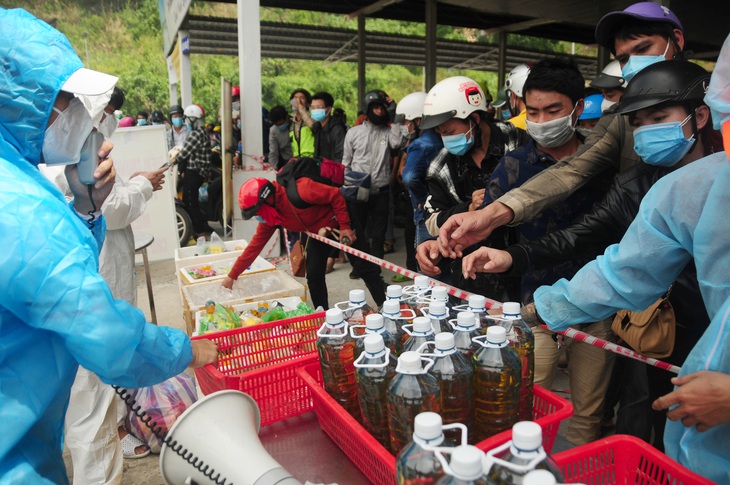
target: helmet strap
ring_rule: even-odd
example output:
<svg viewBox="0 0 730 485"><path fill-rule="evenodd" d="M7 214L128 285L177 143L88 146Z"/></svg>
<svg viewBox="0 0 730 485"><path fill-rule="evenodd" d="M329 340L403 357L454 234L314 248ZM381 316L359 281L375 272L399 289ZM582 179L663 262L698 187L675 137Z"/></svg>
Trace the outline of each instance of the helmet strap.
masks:
<svg viewBox="0 0 730 485"><path fill-rule="evenodd" d="M474 148L478 148L482 146L482 130L479 122L475 118L473 114L470 114L467 119L471 123L473 123L473 127L471 128L472 132L472 136L474 139Z"/></svg>

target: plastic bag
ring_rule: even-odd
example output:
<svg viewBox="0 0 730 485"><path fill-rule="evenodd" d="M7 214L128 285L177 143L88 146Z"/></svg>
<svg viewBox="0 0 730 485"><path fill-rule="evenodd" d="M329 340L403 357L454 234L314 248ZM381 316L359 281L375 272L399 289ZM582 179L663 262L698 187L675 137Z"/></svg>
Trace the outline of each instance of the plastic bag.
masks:
<svg viewBox="0 0 730 485"><path fill-rule="evenodd" d="M150 426L154 422L159 428L162 435L166 434L180 415L198 399L194 379L184 372L159 384L143 388L127 390L140 408L140 412L144 411L150 418ZM127 430L147 444L153 453L160 453L163 442L142 420L137 414L129 410L125 420Z"/></svg>
<svg viewBox="0 0 730 485"><path fill-rule="evenodd" d="M210 237L210 240L208 244L208 254L218 254L222 253L226 251L225 246L223 241L217 233L213 232Z"/></svg>
<svg viewBox="0 0 730 485"><path fill-rule="evenodd" d="M206 314L201 317L200 324L199 334L204 334L209 332L234 329L242 326L241 320L238 314L231 309L220 304L210 301L206 303Z"/></svg>

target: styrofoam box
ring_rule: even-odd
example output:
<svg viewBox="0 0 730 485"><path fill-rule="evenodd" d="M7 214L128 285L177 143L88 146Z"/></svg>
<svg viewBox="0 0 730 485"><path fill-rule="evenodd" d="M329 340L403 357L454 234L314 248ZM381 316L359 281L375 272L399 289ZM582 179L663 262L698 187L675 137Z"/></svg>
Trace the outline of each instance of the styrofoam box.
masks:
<svg viewBox="0 0 730 485"><path fill-rule="evenodd" d="M301 297L295 296L290 297L283 297L274 299L234 305L232 307L235 312L240 313L250 309L257 309L262 306L262 303L267 303L270 308L278 303L282 305L286 311L294 310L302 301ZM199 335L200 331L200 320L206 314L205 310L198 310L195 315L195 330L193 335Z"/></svg>
<svg viewBox="0 0 730 485"><path fill-rule="evenodd" d="M182 286L182 290L185 306L191 311L202 310L205 306L206 302L211 300L226 305L230 305L274 299L280 297L295 296L306 300L306 288L285 272L277 270L247 275L243 275L234 282L233 292L228 300L220 295L227 293L222 287L219 281Z"/></svg>
<svg viewBox="0 0 730 485"><path fill-rule="evenodd" d="M223 242L227 251L220 253L197 255L198 250L197 246L191 246L175 249L175 263L177 272L184 267L217 261L237 258L243 251L248 244L248 240L243 239Z"/></svg>
<svg viewBox="0 0 730 485"><path fill-rule="evenodd" d="M206 263L201 263L184 267L179 270L180 274L181 280L185 285L202 283L221 279L225 278L230 269L233 265L237 258L223 260ZM276 266L270 263L261 257L257 257L254 261L241 275L245 275L268 271L276 270ZM188 273L194 269L208 264L217 275L195 279Z"/></svg>

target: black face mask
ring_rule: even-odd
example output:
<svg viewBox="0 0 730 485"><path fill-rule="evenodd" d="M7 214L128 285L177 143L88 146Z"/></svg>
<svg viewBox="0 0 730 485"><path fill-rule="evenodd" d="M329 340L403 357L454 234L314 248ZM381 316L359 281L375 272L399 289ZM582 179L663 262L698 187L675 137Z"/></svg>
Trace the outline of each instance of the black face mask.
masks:
<svg viewBox="0 0 730 485"><path fill-rule="evenodd" d="M367 117L368 121L369 121L375 125L383 125L387 124L389 120L389 116L387 111L382 115L376 115L373 111L373 106L368 107Z"/></svg>

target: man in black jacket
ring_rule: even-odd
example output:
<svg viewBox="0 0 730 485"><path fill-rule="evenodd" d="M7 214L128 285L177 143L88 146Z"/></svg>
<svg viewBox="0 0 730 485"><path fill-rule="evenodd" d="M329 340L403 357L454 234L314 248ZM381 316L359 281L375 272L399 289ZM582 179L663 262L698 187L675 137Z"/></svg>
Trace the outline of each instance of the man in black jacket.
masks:
<svg viewBox="0 0 730 485"><path fill-rule="evenodd" d="M314 156L326 158L342 163L344 142L346 132L346 128L339 118L332 118L332 112L334 100L332 96L326 92L318 92L313 95L310 107L310 116L313 122L311 128L315 137L315 149Z"/></svg>

